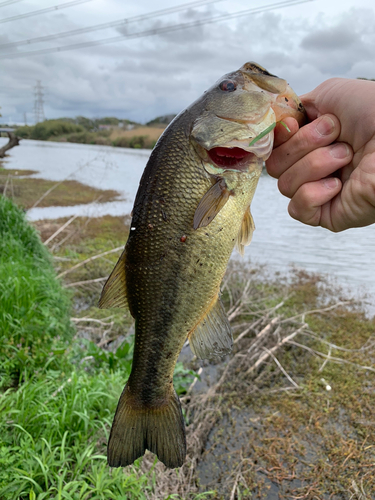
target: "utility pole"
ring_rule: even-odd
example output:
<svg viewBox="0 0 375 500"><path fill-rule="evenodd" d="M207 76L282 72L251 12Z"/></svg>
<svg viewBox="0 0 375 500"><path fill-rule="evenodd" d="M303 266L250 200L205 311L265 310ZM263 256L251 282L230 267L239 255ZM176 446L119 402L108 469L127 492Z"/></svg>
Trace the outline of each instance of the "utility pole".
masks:
<svg viewBox="0 0 375 500"><path fill-rule="evenodd" d="M36 86L34 88L34 97L35 95L34 108L35 122L36 124L45 120L44 110L43 105L44 101L43 96L44 98L44 88L41 84L41 80L37 80Z"/></svg>
<svg viewBox="0 0 375 500"><path fill-rule="evenodd" d="M24 123L26 127L27 125L27 114L28 113L24 112Z"/></svg>

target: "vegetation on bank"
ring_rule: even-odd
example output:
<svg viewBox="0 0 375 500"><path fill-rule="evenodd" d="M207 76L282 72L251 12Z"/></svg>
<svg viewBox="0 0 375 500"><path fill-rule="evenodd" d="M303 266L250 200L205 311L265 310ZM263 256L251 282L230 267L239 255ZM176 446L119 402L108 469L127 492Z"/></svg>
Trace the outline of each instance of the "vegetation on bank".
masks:
<svg viewBox="0 0 375 500"><path fill-rule="evenodd" d="M346 296L325 277L295 270L288 280L279 276L278 281L263 279L260 269L254 269L252 275L236 265L226 280L227 286L224 296L235 332L234 353L223 367L225 374L213 388L210 404L220 411L205 443L205 450L197 470L202 490L220 485L216 499L230 498L232 491L240 498L261 498L337 500L341 499L370 500L375 492L375 427L374 423L375 359L375 318L366 318L361 303ZM206 419L198 423L203 427Z"/></svg>
<svg viewBox="0 0 375 500"><path fill-rule="evenodd" d="M193 361L185 366L195 369L203 368L197 392L182 397L189 424L187 428L188 456L186 465L177 472L166 471L161 463L153 464L153 455L145 455L140 468L145 474L152 466L155 474L155 490L149 497L163 500L173 493L183 498L192 498L200 493L221 500L229 498L234 487L235 498L265 498L272 493L286 499L302 498L341 499L363 489L367 493L363 497L353 496L355 500L368 500L375 487L375 427L373 423L375 375L374 320L366 318L360 306L347 300L322 277L299 272L288 278L267 279L258 268L232 265L224 281L223 298L230 315L236 341L233 353L223 362L210 363ZM117 259L120 250L95 260L88 260L97 255L122 246L127 238L130 218L108 216L95 219L77 219L49 244L57 258L58 273L63 273L66 286L75 293L78 307L75 312L78 329L85 332L89 328L97 343L116 342L131 325L129 316L120 318L116 311L100 311L95 307L103 281L97 281L107 276ZM36 224L43 240L48 239L66 220L54 221L40 221ZM277 344L301 328L295 337L267 355ZM264 361L249 374L250 367L261 357ZM88 318L106 322L107 326L90 323ZM295 383L290 382L282 368ZM73 269L80 262L87 263Z"/></svg>
<svg viewBox="0 0 375 500"><path fill-rule="evenodd" d="M52 266L51 256L36 232L25 220L25 214L4 196L0 196L0 375L1 379L0 400L0 498L12 500L35 499L60 499L75 500L98 499L124 499L146 500L154 490L154 474L152 468L146 473L142 472L137 464L125 470L119 469L111 471L106 464L106 443L119 395L130 371L133 345L133 335L125 336L113 351L103 350L87 335L72 326L71 317L72 308L71 295L61 285ZM181 394L192 379L190 373L180 367L176 380L177 389Z"/></svg>
<svg viewBox="0 0 375 500"><path fill-rule="evenodd" d="M31 372L54 363L51 353L64 347L64 343L72 337L69 315L70 311L70 302L56 278L51 259L46 249L41 243L35 230L26 223L24 213L8 199L1 195L0 200L0 354L0 364L1 388L26 380Z"/></svg>
<svg viewBox="0 0 375 500"><path fill-rule="evenodd" d="M74 119L62 118L64 119L46 120L33 126L23 126L18 128L14 133L23 139L44 140L89 144L104 145L140 149L152 149L165 127L167 118L161 117L152 121L149 126L144 126L128 120L119 120L115 118L89 119L82 117Z"/></svg>

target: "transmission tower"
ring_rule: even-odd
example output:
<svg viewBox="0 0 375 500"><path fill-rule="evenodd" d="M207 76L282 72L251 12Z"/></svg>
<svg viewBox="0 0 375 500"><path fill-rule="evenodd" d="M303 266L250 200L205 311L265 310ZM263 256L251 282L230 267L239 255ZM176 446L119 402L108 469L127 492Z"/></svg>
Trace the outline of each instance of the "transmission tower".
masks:
<svg viewBox="0 0 375 500"><path fill-rule="evenodd" d="M34 97L35 95L34 107L35 123L37 123L41 122L45 120L44 107L43 109L44 98L43 100L44 94L44 89L42 85L40 80L37 80L36 86L34 88Z"/></svg>

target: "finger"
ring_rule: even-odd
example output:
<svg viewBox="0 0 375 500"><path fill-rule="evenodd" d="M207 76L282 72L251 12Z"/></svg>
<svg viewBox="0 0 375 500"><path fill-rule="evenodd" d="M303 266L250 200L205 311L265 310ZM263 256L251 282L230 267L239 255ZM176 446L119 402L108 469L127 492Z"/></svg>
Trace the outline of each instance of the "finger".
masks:
<svg viewBox="0 0 375 500"><path fill-rule="evenodd" d="M299 97L301 101L304 106L306 113L308 117L311 121L317 119L322 113L317 109L316 104L316 90L311 92L304 94L300 96Z"/></svg>
<svg viewBox="0 0 375 500"><path fill-rule="evenodd" d="M267 170L270 175L277 178L295 163L313 150L326 146L334 141L340 135L340 121L333 115L325 115L320 117L315 121L304 126L287 141L274 150L267 162Z"/></svg>
<svg viewBox="0 0 375 500"><path fill-rule="evenodd" d="M278 180L278 187L281 193L287 197L292 198L300 187L304 184L316 181L331 175L337 170L344 167L351 162L353 155L351 147L344 143L335 143L325 147L319 148L309 153L283 173Z"/></svg>
<svg viewBox="0 0 375 500"><path fill-rule="evenodd" d="M299 126L297 120L291 117L283 119L283 123L289 128L289 132L285 126L280 123L280 122L276 124L274 135L274 148L276 148L280 145L288 140L299 130Z"/></svg>
<svg viewBox="0 0 375 500"><path fill-rule="evenodd" d="M321 225L321 220L323 211L327 212L327 206L336 195L340 192L342 184L340 180L334 177L328 177L328 178L302 185L291 200L288 207L288 211L292 218L309 225L316 226ZM327 225L324 226L329 228Z"/></svg>

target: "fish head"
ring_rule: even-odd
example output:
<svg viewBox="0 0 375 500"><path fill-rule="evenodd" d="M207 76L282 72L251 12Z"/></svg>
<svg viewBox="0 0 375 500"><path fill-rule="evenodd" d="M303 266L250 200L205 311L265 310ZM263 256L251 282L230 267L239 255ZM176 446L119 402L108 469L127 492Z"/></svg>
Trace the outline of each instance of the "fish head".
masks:
<svg viewBox="0 0 375 500"><path fill-rule="evenodd" d="M203 109L194 123L191 132L191 140L197 153L203 161L205 169L211 174L215 175L230 171L251 172L255 170L259 171L272 152L274 137L274 126L288 116L295 117L301 126L305 120L305 112L303 106L298 97L285 80L273 75L256 63L247 62L237 71L224 75L205 93L201 102Z"/></svg>

